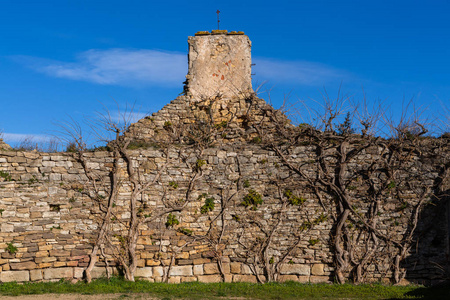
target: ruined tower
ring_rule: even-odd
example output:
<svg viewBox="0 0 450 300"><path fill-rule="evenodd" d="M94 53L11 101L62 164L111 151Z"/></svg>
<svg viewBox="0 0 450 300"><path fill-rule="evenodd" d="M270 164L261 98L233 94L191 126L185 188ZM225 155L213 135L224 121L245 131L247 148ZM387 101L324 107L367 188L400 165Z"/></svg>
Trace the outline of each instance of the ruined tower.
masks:
<svg viewBox="0 0 450 300"><path fill-rule="evenodd" d="M228 32L225 30L214 30L210 33L205 31L196 33L195 36L188 38L189 50L188 60L189 66L185 89L186 95L198 100L219 96L223 99L242 98L247 96L253 92L251 81L251 43L248 37L242 32Z"/></svg>

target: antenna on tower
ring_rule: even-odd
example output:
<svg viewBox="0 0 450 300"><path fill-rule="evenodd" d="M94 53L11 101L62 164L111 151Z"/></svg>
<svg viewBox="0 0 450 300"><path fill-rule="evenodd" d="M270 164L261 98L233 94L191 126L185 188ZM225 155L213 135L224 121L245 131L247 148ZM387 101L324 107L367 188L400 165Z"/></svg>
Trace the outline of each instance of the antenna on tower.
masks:
<svg viewBox="0 0 450 300"><path fill-rule="evenodd" d="M218 30L220 30L220 17L219 19L220 10L218 10L216 11L217 15L217 18Z"/></svg>

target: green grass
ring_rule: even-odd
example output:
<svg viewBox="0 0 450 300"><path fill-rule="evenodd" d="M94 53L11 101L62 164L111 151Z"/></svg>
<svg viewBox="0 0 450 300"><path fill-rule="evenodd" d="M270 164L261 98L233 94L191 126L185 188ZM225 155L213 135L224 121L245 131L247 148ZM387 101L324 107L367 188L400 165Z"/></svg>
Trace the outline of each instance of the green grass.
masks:
<svg viewBox="0 0 450 300"><path fill-rule="evenodd" d="M152 283L145 281L127 282L117 277L110 280L102 279L96 280L89 284L82 282L72 284L67 281L31 283L20 284L16 283L4 283L0 285L0 295L10 295L14 296L36 294L65 294L69 293L78 294L108 294L112 293L127 294L137 293L164 299L224 299L240 297L238 299L448 299L450 292L450 286L435 288L426 288L422 286L388 286L376 284L369 285L303 284L294 282L261 284L241 283L212 283L208 284L195 282L178 284Z"/></svg>

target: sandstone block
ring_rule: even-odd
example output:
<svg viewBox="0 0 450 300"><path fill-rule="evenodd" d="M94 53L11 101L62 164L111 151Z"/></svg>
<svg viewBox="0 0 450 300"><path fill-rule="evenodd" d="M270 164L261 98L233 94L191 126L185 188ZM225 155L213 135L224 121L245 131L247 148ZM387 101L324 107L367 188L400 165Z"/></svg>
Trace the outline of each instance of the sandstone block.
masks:
<svg viewBox="0 0 450 300"><path fill-rule="evenodd" d="M181 282L192 282L197 281L197 278L193 276L189 276L191 277L181 277Z"/></svg>
<svg viewBox="0 0 450 300"><path fill-rule="evenodd" d="M203 265L194 265L193 267L193 271L194 275L204 275L203 269Z"/></svg>
<svg viewBox="0 0 450 300"><path fill-rule="evenodd" d="M174 277L169 277L168 282L169 283L173 283L177 284L181 282L181 278L180 276L176 276Z"/></svg>
<svg viewBox="0 0 450 300"><path fill-rule="evenodd" d="M44 278L45 279L47 280L52 279L71 278L73 278L73 268L67 267L65 268L53 268L45 269L43 270Z"/></svg>
<svg viewBox="0 0 450 300"><path fill-rule="evenodd" d="M64 257L64 256L66 257L70 255L70 252L69 251L59 250L50 250L50 256L60 257Z"/></svg>
<svg viewBox="0 0 450 300"><path fill-rule="evenodd" d="M161 264L161 262L157 260L155 260L149 259L151 260L146 260L146 265L149 266L157 266Z"/></svg>
<svg viewBox="0 0 450 300"><path fill-rule="evenodd" d="M241 267L241 274L245 275L249 275L253 274L253 273L249 266L245 264L242 264Z"/></svg>
<svg viewBox="0 0 450 300"><path fill-rule="evenodd" d="M257 283L257 279L256 276L252 275L233 275L233 282L244 282Z"/></svg>
<svg viewBox="0 0 450 300"><path fill-rule="evenodd" d="M294 275L280 275L279 277L279 281L281 282L292 281L298 281L298 276Z"/></svg>
<svg viewBox="0 0 450 300"><path fill-rule="evenodd" d="M14 263L10 263L10 266L11 270L31 270L36 268L36 263L31 261L27 261L27 262Z"/></svg>
<svg viewBox="0 0 450 300"><path fill-rule="evenodd" d="M242 273L241 272L241 263L237 262L232 262L231 261L230 266L231 273L236 274Z"/></svg>
<svg viewBox="0 0 450 300"><path fill-rule="evenodd" d="M309 283L310 279L310 276L298 276L298 281L304 283Z"/></svg>
<svg viewBox="0 0 450 300"><path fill-rule="evenodd" d="M285 275L293 274L300 275L310 275L310 267L309 265L297 264L285 264L281 266L280 270L280 274Z"/></svg>
<svg viewBox="0 0 450 300"><path fill-rule="evenodd" d="M30 270L30 280L33 281L39 281L43 279L43 275L42 270L38 270L40 269L36 270Z"/></svg>
<svg viewBox="0 0 450 300"><path fill-rule="evenodd" d="M169 276L192 276L193 274L192 266L175 266L171 268Z"/></svg>
<svg viewBox="0 0 450 300"><path fill-rule="evenodd" d="M14 226L10 224L2 223L1 226L1 232L13 232L14 230ZM7 217L5 216L7 215L3 214L4 217Z"/></svg>
<svg viewBox="0 0 450 300"><path fill-rule="evenodd" d="M22 282L29 281L30 277L30 275L29 271L4 271L0 273L0 278L1 282L14 282L12 281Z"/></svg>
<svg viewBox="0 0 450 300"><path fill-rule="evenodd" d="M153 276L151 277L156 278L161 278L164 274L164 268L162 267L153 267ZM166 268L167 270L167 267Z"/></svg>
<svg viewBox="0 0 450 300"><path fill-rule="evenodd" d="M67 266L66 262L58 261L53 263L53 267L63 267Z"/></svg>
<svg viewBox="0 0 450 300"><path fill-rule="evenodd" d="M202 264L206 263L210 263L211 261L210 259L200 258L198 259L194 259L193 261L194 265Z"/></svg>
<svg viewBox="0 0 450 300"><path fill-rule="evenodd" d="M311 275L316 275L320 276L324 275L324 264L313 264L312 268L311 269Z"/></svg>
<svg viewBox="0 0 450 300"><path fill-rule="evenodd" d="M210 283L218 282L222 282L222 277L219 275L201 275L197 277L199 282Z"/></svg>
<svg viewBox="0 0 450 300"><path fill-rule="evenodd" d="M329 276L310 276L310 282L313 283L323 283L330 282L330 280Z"/></svg>
<svg viewBox="0 0 450 300"><path fill-rule="evenodd" d="M76 267L74 269L74 278L77 278L78 279L83 277L84 272L84 268Z"/></svg>
<svg viewBox="0 0 450 300"><path fill-rule="evenodd" d="M44 263L55 262L57 259L54 257L36 257L35 260L35 262L39 264L40 263Z"/></svg>
<svg viewBox="0 0 450 300"><path fill-rule="evenodd" d="M217 263L206 263L208 264L204 264L204 274L208 275L209 274L217 274L219 273L219 269Z"/></svg>
<svg viewBox="0 0 450 300"><path fill-rule="evenodd" d="M152 276L153 274L153 268L151 267L145 267L141 268L137 268L135 274L136 277L143 277L147 278Z"/></svg>
<svg viewBox="0 0 450 300"><path fill-rule="evenodd" d="M189 252L183 252L179 253L176 255L176 259L189 259Z"/></svg>

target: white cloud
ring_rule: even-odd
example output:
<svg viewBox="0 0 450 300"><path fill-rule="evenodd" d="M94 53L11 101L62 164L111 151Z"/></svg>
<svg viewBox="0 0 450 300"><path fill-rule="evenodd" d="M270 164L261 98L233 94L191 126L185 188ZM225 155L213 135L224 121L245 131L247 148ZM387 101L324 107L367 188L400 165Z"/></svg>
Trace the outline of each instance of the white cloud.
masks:
<svg viewBox="0 0 450 300"><path fill-rule="evenodd" d="M337 69L323 64L304 61L288 61L276 60L265 58L256 58L252 61L255 63L253 70L259 80L267 80L271 82L282 83L291 83L309 86L322 85L334 82L338 82L349 79L352 75L346 71Z"/></svg>
<svg viewBox="0 0 450 300"><path fill-rule="evenodd" d="M76 62L69 62L57 61L34 57L26 56L15 56L14 59L37 71L54 77L91 82L99 84L110 85L158 84L177 85L181 85L187 73L187 57L185 54L153 50L138 50L120 49L98 50L93 49L79 54Z"/></svg>
<svg viewBox="0 0 450 300"><path fill-rule="evenodd" d="M28 56L13 56L15 60L37 71L54 77L85 81L107 85L134 85L139 84L181 86L187 72L187 54L157 50L139 49L117 49L98 50L94 49L79 53L75 62L58 61ZM353 77L349 72L318 63L303 61L286 61L267 58L254 58L253 61L256 65L252 68L258 80L268 80L275 83L291 83L310 86L321 85L343 81Z"/></svg>
<svg viewBox="0 0 450 300"><path fill-rule="evenodd" d="M35 142L40 143L44 142L49 142L52 138L48 136L44 135L36 134L28 134L8 133L3 133L0 137L4 139L5 142L10 143L17 143L22 142L26 140Z"/></svg>

